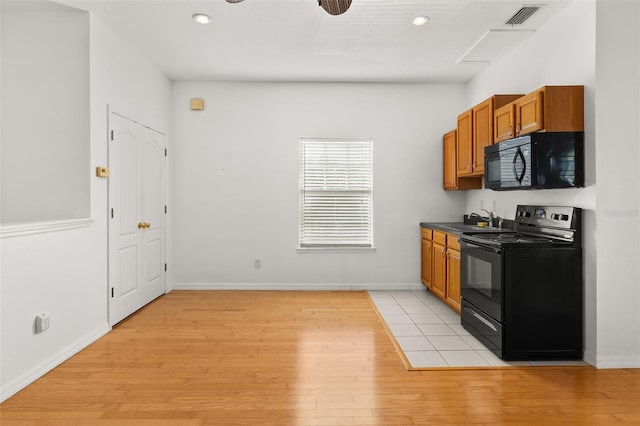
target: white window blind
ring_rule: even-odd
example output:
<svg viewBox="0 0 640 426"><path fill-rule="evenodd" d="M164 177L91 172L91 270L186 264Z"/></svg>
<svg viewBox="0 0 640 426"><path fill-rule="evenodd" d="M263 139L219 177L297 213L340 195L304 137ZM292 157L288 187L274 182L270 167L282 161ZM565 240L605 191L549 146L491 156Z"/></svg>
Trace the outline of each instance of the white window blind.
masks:
<svg viewBox="0 0 640 426"><path fill-rule="evenodd" d="M300 139L300 173L299 177L300 199L300 247L373 247L372 219L372 139Z"/></svg>

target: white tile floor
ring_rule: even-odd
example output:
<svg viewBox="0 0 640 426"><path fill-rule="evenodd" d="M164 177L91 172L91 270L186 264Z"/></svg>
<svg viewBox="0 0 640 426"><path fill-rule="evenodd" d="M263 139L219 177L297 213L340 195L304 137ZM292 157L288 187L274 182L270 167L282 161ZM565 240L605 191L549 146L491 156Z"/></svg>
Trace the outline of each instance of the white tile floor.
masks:
<svg viewBox="0 0 640 426"><path fill-rule="evenodd" d="M441 367L521 366L578 365L588 365L582 361L504 362L496 356L462 327L459 315L425 289L424 291L369 291L370 296L380 314L404 353L412 368Z"/></svg>

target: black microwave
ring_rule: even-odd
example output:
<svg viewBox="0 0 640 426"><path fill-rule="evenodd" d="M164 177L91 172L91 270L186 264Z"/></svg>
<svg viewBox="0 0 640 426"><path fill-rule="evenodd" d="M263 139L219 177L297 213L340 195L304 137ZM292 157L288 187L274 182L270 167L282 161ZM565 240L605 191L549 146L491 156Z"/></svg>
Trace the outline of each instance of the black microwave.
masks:
<svg viewBox="0 0 640 426"><path fill-rule="evenodd" d="M543 189L577 187L584 187L584 132L542 132L529 134L485 147L485 188L496 190L535 189Z"/></svg>

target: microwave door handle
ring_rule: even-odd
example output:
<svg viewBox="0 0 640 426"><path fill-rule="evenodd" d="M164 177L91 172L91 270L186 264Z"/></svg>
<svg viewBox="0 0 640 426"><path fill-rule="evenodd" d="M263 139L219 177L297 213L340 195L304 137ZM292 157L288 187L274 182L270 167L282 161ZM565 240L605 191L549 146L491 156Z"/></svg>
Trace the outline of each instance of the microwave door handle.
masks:
<svg viewBox="0 0 640 426"><path fill-rule="evenodd" d="M517 147L517 150L515 155L513 159L513 171L515 179L521 184L524 178L526 170L526 164L525 160L524 155L521 150L520 147ZM521 160L523 165L522 171L519 175L516 168L516 164L519 156Z"/></svg>

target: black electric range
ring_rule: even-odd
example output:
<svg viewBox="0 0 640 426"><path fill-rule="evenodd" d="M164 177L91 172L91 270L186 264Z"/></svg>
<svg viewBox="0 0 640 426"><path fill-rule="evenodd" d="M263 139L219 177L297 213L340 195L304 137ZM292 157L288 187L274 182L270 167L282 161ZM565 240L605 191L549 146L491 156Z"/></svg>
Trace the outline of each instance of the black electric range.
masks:
<svg viewBox="0 0 640 426"><path fill-rule="evenodd" d="M581 359L583 342L582 286L581 209L573 207L559 207L518 205L512 230L477 233L463 233L460 238L461 250L461 286L462 304L461 309L462 325L498 356L506 360L567 359Z"/></svg>

